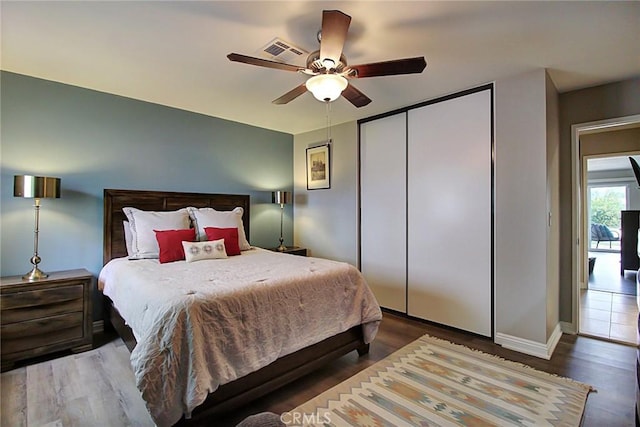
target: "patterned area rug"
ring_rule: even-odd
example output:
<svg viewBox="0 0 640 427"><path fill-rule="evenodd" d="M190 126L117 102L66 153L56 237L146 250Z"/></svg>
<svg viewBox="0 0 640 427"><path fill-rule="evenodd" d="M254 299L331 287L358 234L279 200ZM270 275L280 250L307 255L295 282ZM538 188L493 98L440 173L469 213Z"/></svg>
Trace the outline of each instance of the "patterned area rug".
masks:
<svg viewBox="0 0 640 427"><path fill-rule="evenodd" d="M424 336L351 378L287 413L283 414L283 420L289 425L322 426L378 426L382 427L425 426L579 426L589 392L593 390L591 386L536 370L530 367L428 336Z"/></svg>

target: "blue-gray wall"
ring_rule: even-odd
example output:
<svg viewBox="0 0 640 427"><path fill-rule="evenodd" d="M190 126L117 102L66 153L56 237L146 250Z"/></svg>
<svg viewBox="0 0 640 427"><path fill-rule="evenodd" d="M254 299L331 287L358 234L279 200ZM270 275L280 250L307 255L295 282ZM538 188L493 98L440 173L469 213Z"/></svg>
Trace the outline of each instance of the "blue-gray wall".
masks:
<svg viewBox="0 0 640 427"><path fill-rule="evenodd" d="M33 247L34 210L32 199L13 198L13 174L30 174L61 177L61 199L42 199L39 253L43 260L39 267L45 271L86 268L97 276L102 265L103 188L250 194L251 198L250 242L255 246L272 247L278 245L280 213L279 206L272 204L270 191L276 189L293 190L293 136L216 118L3 71L0 75L1 164L0 189L0 272L2 276L24 274L29 270ZM285 244L293 244L292 205L285 207ZM96 290L94 318L101 318L100 298ZM223 102L211 93L211 102Z"/></svg>

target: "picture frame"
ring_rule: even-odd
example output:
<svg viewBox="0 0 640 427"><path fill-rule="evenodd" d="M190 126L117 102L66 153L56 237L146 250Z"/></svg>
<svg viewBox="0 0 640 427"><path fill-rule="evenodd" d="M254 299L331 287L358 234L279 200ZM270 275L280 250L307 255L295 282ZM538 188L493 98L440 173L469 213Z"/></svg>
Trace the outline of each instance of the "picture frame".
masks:
<svg viewBox="0 0 640 427"><path fill-rule="evenodd" d="M307 188L307 190L326 189L330 189L330 145L328 144L312 147L306 149Z"/></svg>

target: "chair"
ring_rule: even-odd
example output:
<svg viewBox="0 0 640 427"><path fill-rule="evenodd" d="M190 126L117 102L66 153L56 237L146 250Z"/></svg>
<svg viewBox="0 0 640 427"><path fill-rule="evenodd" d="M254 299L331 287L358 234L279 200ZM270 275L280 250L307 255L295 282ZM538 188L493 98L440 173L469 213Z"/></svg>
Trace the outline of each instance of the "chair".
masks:
<svg viewBox="0 0 640 427"><path fill-rule="evenodd" d="M614 230L609 229L606 225L594 223L591 226L591 240L596 242L596 248L598 248L599 243L602 241L608 241L610 245L610 249L612 246L612 242L620 240L620 236L618 232Z"/></svg>

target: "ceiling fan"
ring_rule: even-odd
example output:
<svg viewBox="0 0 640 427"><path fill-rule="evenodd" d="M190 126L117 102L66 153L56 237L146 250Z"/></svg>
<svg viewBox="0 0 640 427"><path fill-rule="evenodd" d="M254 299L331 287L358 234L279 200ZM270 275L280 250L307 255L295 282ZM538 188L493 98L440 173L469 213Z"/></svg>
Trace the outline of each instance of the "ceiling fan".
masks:
<svg viewBox="0 0 640 427"><path fill-rule="evenodd" d="M307 81L273 101L274 104L286 104L304 93L308 90L312 92L315 98L324 102L332 102L342 95L356 107L363 107L372 101L347 80L370 77L417 73L421 73L426 67L425 57L418 57L401 59L357 65L348 65L343 49L351 19L351 17L338 10L324 10L321 29L318 35L320 49L308 55L305 67L294 65L233 53L229 54L227 58L232 61L281 70L299 72L311 76Z"/></svg>

